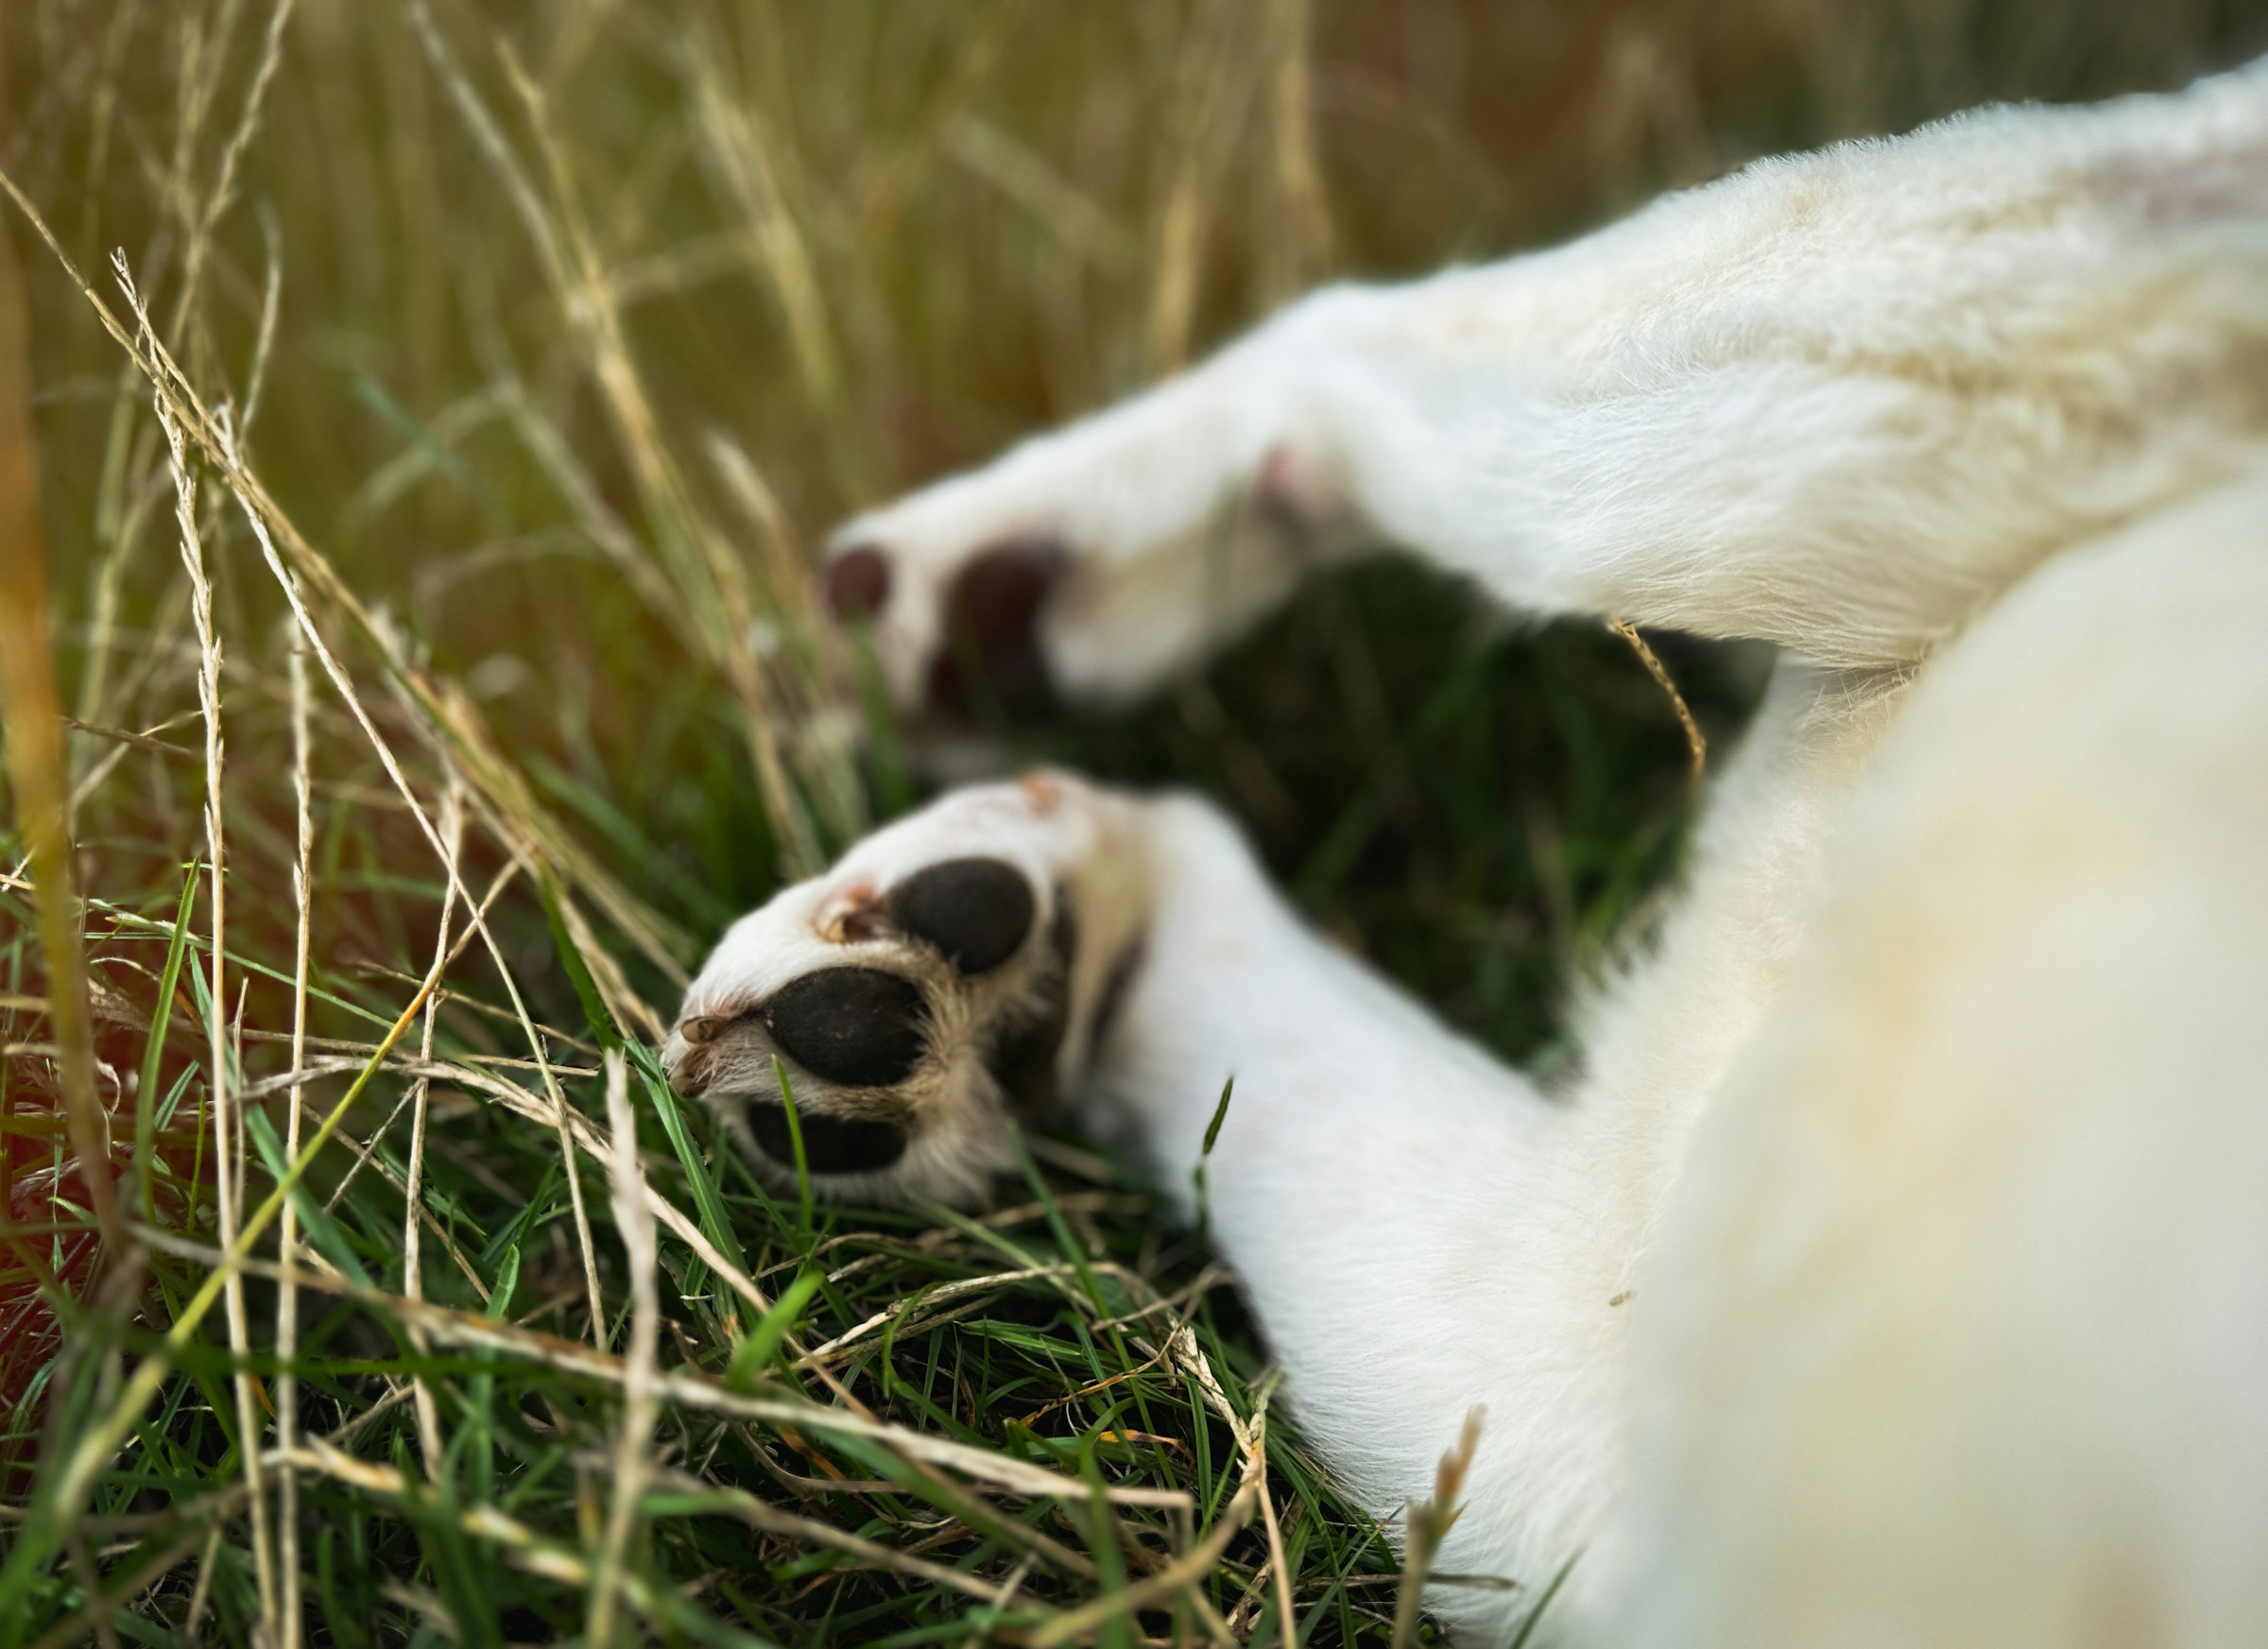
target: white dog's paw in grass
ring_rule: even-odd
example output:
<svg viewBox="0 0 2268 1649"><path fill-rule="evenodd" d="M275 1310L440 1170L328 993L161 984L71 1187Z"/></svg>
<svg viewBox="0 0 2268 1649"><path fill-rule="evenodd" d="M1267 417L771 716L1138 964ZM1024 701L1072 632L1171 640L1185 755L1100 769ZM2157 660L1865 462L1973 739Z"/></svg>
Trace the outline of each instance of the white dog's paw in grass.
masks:
<svg viewBox="0 0 2268 1649"><path fill-rule="evenodd" d="M676 1091L705 1103L774 1184L794 1184L798 1142L811 1180L825 1195L972 1201L999 1170L1013 1166L1009 1120L1048 1115L1062 1086L1084 1069L1093 1035L1137 954L1145 904L1138 803L1064 775L1038 772L1015 782L964 790L860 844L828 874L789 888L728 932L695 981L662 1055Z"/></svg>

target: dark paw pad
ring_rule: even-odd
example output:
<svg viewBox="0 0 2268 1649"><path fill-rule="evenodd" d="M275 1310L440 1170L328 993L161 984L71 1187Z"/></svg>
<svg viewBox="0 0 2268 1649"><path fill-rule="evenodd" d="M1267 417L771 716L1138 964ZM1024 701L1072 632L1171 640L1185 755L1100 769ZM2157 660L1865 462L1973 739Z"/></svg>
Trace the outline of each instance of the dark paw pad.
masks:
<svg viewBox="0 0 2268 1649"><path fill-rule="evenodd" d="M871 1119L835 1117L799 1108L798 1116L806 1164L814 1174L872 1173L891 1166L902 1156L908 1142L904 1128L894 1123ZM747 1122L763 1154L782 1167L794 1167L795 1149L784 1104L755 1100L747 1107Z"/></svg>
<svg viewBox="0 0 2268 1649"><path fill-rule="evenodd" d="M911 1073L924 1052L928 1009L919 988L900 975L874 969L846 966L820 970L798 978L775 993L764 1010L765 1026L778 1049L815 1075L848 1087L878 1087L899 1082Z"/></svg>
<svg viewBox="0 0 2268 1649"><path fill-rule="evenodd" d="M1016 953L1031 928L1036 909L1032 889L1023 875L1008 863L995 858L973 856L937 863L905 879L889 894L890 916L904 932L933 946L963 974L982 974L996 969Z"/></svg>
<svg viewBox="0 0 2268 1649"><path fill-rule="evenodd" d="M892 586L892 570L885 552L870 544L859 544L843 551L830 561L823 574L823 590L830 611L840 622L878 615L886 602Z"/></svg>
<svg viewBox="0 0 2268 1649"><path fill-rule="evenodd" d="M977 553L958 574L946 601L944 646L932 667L929 687L934 707L963 717L987 701L1012 713L1036 713L1054 708L1055 696L1038 643L1037 623L1047 598L1060 579L1070 560L1068 548L1054 539L1031 539L999 543Z"/></svg>

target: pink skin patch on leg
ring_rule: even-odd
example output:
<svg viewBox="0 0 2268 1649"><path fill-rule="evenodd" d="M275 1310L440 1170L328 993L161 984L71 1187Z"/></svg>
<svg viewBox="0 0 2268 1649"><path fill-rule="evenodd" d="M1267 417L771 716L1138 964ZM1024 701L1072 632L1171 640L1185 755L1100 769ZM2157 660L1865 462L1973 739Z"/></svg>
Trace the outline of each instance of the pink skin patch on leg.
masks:
<svg viewBox="0 0 2268 1649"><path fill-rule="evenodd" d="M1328 474L1287 445L1280 444L1270 449L1259 469L1255 497L1260 507L1297 528L1315 528L1340 512L1344 503Z"/></svg>

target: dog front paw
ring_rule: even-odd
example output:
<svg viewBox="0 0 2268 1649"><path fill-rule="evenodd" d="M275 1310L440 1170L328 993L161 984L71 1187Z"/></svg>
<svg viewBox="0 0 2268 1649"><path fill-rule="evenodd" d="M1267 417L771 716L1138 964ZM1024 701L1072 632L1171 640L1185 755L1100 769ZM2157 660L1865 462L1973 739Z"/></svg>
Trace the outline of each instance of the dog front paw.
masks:
<svg viewBox="0 0 2268 1649"><path fill-rule="evenodd" d="M878 1201L933 1198L964 1204L980 1197L992 1174L1012 1165L1011 1120L1043 1115L1084 1069L1095 1023L1138 944L1148 906L1146 862L1138 840L1143 804L1059 774L1040 773L1011 783L963 790L858 845L831 873L788 889L729 931L696 979L662 1054L674 1089L707 1105L769 1183L794 1185L798 1142L813 1184L826 1195Z"/></svg>
<svg viewBox="0 0 2268 1649"><path fill-rule="evenodd" d="M1280 601L1318 555L1336 552L1352 524L1340 476L1307 423L1284 349L1246 347L1116 410L1026 443L988 467L937 484L850 524L835 536L820 582L837 620L869 627L877 661L900 709L963 722L1069 705L1116 705L1151 692L1195 665Z"/></svg>

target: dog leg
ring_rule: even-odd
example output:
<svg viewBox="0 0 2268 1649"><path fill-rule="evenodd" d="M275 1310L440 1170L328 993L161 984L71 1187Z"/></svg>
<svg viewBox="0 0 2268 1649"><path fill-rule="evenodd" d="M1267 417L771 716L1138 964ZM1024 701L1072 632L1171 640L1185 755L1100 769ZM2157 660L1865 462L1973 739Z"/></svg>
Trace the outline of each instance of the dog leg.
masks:
<svg viewBox="0 0 2268 1649"><path fill-rule="evenodd" d="M1912 661L2043 557L2259 463L2268 408L2268 68L2255 66L2179 94L2078 110L1995 110L1910 136L1758 165L1560 249L1392 288L1335 287L1300 301L1208 363L1130 402L850 524L836 541L827 587L839 610L870 616L883 665L902 703L1054 691L1076 702L1127 698L1188 670L1281 600L1307 568L1389 542L1426 556L1528 613L1595 615L1777 642L1817 663L1873 666Z"/></svg>
<svg viewBox="0 0 2268 1649"><path fill-rule="evenodd" d="M960 791L861 844L827 875L789 889L729 932L697 977L663 1054L675 1087L706 1102L774 1183L793 1184L793 1150L774 1059L787 1072L813 1180L824 1194L972 1200L1012 1158L1008 1119L1064 1093L1099 1133L1125 1138L1189 1214L1206 1126L1229 1078L1235 1092L1207 1167L1211 1232L1256 1302L1304 1434L1363 1503L1383 1519L1424 1493L1470 1405L1491 1405L1464 1518L1441 1561L1442 1572L1510 1573L1525 1591L1443 1590L1435 1606L1501 1626L1519 1614L1610 1503L1612 1360L1596 1352L1621 1328L1612 1297L1625 1261L1596 1241L1597 1214L1567 1175L1569 1115L1310 930L1281 902L1231 825L1194 798L1142 799L1053 773Z"/></svg>

